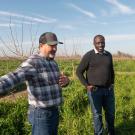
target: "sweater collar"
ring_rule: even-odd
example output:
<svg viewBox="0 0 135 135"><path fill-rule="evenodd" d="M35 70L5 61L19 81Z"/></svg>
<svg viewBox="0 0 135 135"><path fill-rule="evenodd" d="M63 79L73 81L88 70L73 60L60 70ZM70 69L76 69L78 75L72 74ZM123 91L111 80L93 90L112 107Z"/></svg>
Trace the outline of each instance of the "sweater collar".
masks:
<svg viewBox="0 0 135 135"><path fill-rule="evenodd" d="M95 54L106 54L106 51L104 49L103 53L97 51L95 47L94 50Z"/></svg>

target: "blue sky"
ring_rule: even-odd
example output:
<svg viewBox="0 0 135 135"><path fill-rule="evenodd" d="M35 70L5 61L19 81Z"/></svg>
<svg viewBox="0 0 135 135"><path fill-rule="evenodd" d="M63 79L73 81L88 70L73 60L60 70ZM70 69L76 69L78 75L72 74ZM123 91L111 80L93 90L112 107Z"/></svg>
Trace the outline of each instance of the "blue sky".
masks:
<svg viewBox="0 0 135 135"><path fill-rule="evenodd" d="M120 51L134 55L135 53L135 0L130 1L126 0L84 0L86 1L78 0L32 0L1 0L0 9L0 45L1 51L5 47L4 43L13 49L12 45L15 41L17 46L18 45L22 44L23 48L28 51L32 43L34 44L36 49L38 46L38 39L41 34L47 31L51 31L57 33L58 39L66 43L63 45L59 45L58 50L58 54L67 54L67 55L71 54L78 53L82 55L88 51L93 48L93 37L98 34L103 34L106 39L106 50L108 50L112 53L117 53L117 51ZM13 41L12 34L14 38Z"/></svg>

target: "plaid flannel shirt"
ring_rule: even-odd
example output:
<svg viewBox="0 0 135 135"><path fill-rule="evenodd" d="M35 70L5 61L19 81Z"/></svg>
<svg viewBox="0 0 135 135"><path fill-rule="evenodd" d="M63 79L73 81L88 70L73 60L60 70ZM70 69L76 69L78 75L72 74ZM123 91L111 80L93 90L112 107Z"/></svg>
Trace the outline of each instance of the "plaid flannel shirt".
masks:
<svg viewBox="0 0 135 135"><path fill-rule="evenodd" d="M28 100L29 104L34 106L37 107L46 107L53 106L61 104L62 100L62 92L61 88L58 83L59 81L60 72L57 63L53 60L48 60L38 54L37 54L30 56L27 60L23 62L19 68L15 71L1 77L0 80L0 93L3 93L8 91L12 88L17 84L21 83L25 81L27 86L28 96Z"/></svg>

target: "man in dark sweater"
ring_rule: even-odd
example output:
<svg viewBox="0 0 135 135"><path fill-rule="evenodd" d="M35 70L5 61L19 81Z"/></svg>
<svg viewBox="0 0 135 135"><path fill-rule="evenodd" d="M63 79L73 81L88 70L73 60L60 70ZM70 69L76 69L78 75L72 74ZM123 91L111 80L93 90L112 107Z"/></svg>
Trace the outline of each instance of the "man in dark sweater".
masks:
<svg viewBox="0 0 135 135"><path fill-rule="evenodd" d="M108 134L111 135L115 135L114 130L115 107L114 88L113 90L114 80L114 74L113 65L112 56L108 51L104 50L105 46L105 40L104 36L100 35L96 35L94 38L94 49L86 53L83 57L77 69L77 75L83 85L86 87L93 115L94 123L94 135L102 135L103 133L102 111L102 107L104 109L105 113L106 126L108 131Z"/></svg>

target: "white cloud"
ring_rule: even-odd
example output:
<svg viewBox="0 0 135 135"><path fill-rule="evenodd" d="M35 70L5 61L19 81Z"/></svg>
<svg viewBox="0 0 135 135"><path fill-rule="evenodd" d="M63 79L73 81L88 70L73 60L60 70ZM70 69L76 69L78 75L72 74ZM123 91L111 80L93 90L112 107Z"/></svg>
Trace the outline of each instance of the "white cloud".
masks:
<svg viewBox="0 0 135 135"><path fill-rule="evenodd" d="M107 41L111 42L109 41L123 41L121 42L126 41L135 40L135 34L123 34L119 35L120 34L116 35L107 35L104 37L108 40Z"/></svg>
<svg viewBox="0 0 135 135"><path fill-rule="evenodd" d="M75 28L73 26L69 25L59 25L58 28L62 29L73 30Z"/></svg>
<svg viewBox="0 0 135 135"><path fill-rule="evenodd" d="M123 14L134 14L135 12L135 10L128 6L121 3L116 0L104 0L107 2L111 4L115 7L116 7L119 12ZM116 11L112 11L116 13L118 12Z"/></svg>
<svg viewBox="0 0 135 135"><path fill-rule="evenodd" d="M102 11L101 9L101 15L106 17L107 16L109 15L107 11L103 9Z"/></svg>
<svg viewBox="0 0 135 135"><path fill-rule="evenodd" d="M135 41L135 34L113 34L115 35L111 34L113 35L104 35L105 38L107 42L111 42L115 41L118 42L122 41L123 42L128 41L132 41L130 40ZM74 43L78 45L79 44L83 44L81 45L88 44L92 44L93 42L94 35L93 37L86 36L84 37L77 37L67 38L64 40L63 41L64 43L69 44L74 44Z"/></svg>
<svg viewBox="0 0 135 135"><path fill-rule="evenodd" d="M109 24L114 24L112 23L117 24L122 24L127 23L129 25L128 23L135 23L135 20L123 20L119 21L114 21L113 23L113 21Z"/></svg>
<svg viewBox="0 0 135 135"><path fill-rule="evenodd" d="M82 13L87 16L92 18L96 18L95 14L89 11L87 11L81 8L74 4L70 3L69 6Z"/></svg>
<svg viewBox="0 0 135 135"><path fill-rule="evenodd" d="M104 35L106 40L106 49L110 51L112 53L117 53L117 51L121 50L123 52L128 53L134 55L135 53L135 48L134 44L135 38L135 34L115 34L117 35L113 34L115 35ZM77 52L78 54L83 55L90 50L93 49L94 45L93 47L93 37L95 36L85 36L81 37L77 37L67 38L65 40L61 40L64 42L64 46L59 46L61 49L62 51L62 47L65 53L62 54L72 54L73 52Z"/></svg>
<svg viewBox="0 0 135 135"><path fill-rule="evenodd" d="M42 17L36 17L28 16L20 14L9 12L4 11L0 11L0 15L3 16L15 17L21 19L19 18L24 19L31 22L44 23L53 23L57 21L55 18L51 18L45 17L43 19L43 15Z"/></svg>
<svg viewBox="0 0 135 135"><path fill-rule="evenodd" d="M3 24L2 22L0 25L0 27L6 27L15 26L15 24L14 24L10 23L12 24L6 23Z"/></svg>

